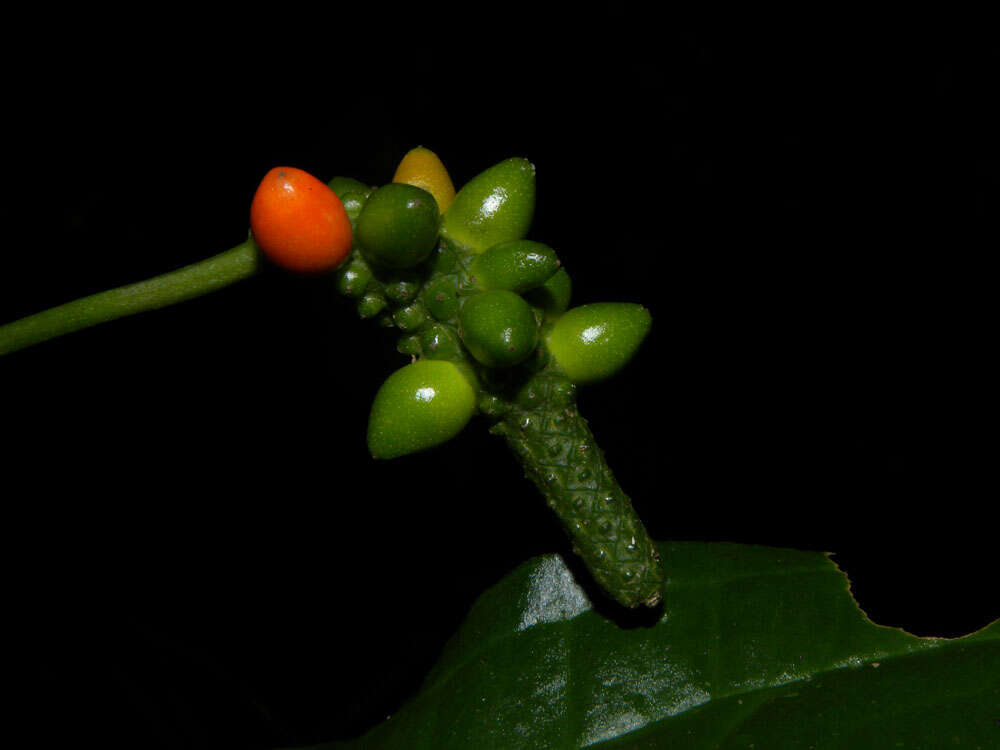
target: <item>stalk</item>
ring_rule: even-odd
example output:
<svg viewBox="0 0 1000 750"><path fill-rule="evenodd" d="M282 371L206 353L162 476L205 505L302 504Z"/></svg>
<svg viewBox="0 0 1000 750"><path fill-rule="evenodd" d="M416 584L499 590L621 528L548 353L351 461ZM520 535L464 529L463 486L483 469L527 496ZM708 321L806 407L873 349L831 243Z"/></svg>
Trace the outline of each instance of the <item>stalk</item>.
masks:
<svg viewBox="0 0 1000 750"><path fill-rule="evenodd" d="M105 322L164 307L214 291L254 275L260 266L259 252L253 240L249 239L233 248L207 259L143 281L94 294L0 326L0 356L67 334Z"/></svg>

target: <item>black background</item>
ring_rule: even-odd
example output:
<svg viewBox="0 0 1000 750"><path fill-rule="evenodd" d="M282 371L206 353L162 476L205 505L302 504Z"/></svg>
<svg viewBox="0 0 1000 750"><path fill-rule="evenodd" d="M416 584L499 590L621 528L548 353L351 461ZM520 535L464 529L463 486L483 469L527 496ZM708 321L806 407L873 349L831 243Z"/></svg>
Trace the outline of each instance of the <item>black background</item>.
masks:
<svg viewBox="0 0 1000 750"><path fill-rule="evenodd" d="M639 356L617 379L583 390L579 404L654 538L763 544L832 551L873 620L924 635L961 636L1000 615L996 592L996 392L994 286L1000 168L994 112L998 62L995 49L961 36L802 35L774 42L677 29L644 44L577 45L543 56L528 35L499 47L468 43L407 58L234 40L232 54L207 55L180 38L159 49L74 47L51 80L31 89L17 117L25 133L12 141L8 240L0 273L0 322L199 260L243 241L256 182L275 164L385 183L406 150L420 143L439 153L458 186L503 157L527 156L539 170L534 237L555 247L574 279L574 301L633 300L651 308L655 325ZM387 333L361 321L324 279L295 278L270 270L251 281L176 307L101 326L9 356L2 362L5 500L16 655L27 668L28 719L38 737L122 739L144 747L267 747L356 735L391 713L412 692L477 595L529 556L568 549L559 529L500 441L473 423L459 440L424 455L375 464L364 448L368 406L383 377L405 362Z"/></svg>

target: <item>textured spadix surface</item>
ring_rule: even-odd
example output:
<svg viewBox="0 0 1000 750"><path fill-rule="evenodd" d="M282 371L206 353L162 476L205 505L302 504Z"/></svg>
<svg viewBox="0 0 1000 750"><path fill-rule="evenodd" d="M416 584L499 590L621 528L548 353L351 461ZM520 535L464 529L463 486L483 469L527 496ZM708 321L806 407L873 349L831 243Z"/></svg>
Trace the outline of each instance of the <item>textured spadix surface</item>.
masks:
<svg viewBox="0 0 1000 750"><path fill-rule="evenodd" d="M959 640L920 638L870 622L853 602L845 577L823 553L723 544L667 543L658 546L667 574L663 611L648 624L622 626L596 611L559 556L538 557L524 564L479 598L419 692L400 712L356 742L328 747L401 748L573 748L605 743L613 748L879 748L1000 748L1000 622Z"/></svg>

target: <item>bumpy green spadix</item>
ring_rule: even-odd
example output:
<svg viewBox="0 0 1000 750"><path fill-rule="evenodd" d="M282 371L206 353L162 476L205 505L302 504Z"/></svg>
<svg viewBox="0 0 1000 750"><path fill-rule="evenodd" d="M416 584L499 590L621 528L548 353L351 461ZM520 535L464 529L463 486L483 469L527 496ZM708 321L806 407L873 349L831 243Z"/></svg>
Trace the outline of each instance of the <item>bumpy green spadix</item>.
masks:
<svg viewBox="0 0 1000 750"><path fill-rule="evenodd" d="M368 446L373 458L390 459L432 447L451 439L463 429L475 411L477 394L470 380L458 365L445 360L421 360L405 366L391 375L383 384L376 395L369 418L368 435Z"/></svg>
<svg viewBox="0 0 1000 750"><path fill-rule="evenodd" d="M524 158L511 158L497 164L476 176L459 191L443 219L442 234L463 248L479 253L497 244L523 238L530 228L535 204L535 167Z"/></svg>
<svg viewBox="0 0 1000 750"><path fill-rule="evenodd" d="M560 263L553 249L541 243L528 240L516 240L491 247L475 258L468 271L481 290L507 290L521 294L542 285L558 271Z"/></svg>
<svg viewBox="0 0 1000 750"><path fill-rule="evenodd" d="M373 193L365 204L357 220L356 237L366 258L379 265L393 269L407 268L418 264L427 258L437 245L440 216L436 201L429 192L407 184L393 183L381 187Z"/></svg>
<svg viewBox="0 0 1000 750"><path fill-rule="evenodd" d="M599 381L611 376L631 360L650 328L651 317L647 309L640 305L628 303L595 303L570 309L557 320L546 339L549 350L561 368L573 382L581 384Z"/></svg>

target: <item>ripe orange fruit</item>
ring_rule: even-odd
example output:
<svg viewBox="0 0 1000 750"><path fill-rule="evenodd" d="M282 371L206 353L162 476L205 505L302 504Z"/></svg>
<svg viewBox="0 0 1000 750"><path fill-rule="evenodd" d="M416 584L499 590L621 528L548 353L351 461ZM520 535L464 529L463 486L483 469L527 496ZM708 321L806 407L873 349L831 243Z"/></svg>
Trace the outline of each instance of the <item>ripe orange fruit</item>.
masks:
<svg viewBox="0 0 1000 750"><path fill-rule="evenodd" d="M252 202L250 213L251 231L254 239L265 256L275 264L291 271L317 273L331 270L339 265L349 255L353 240L349 218L339 197L325 184L307 172L293 167L275 167L266 174L259 185Z"/></svg>

